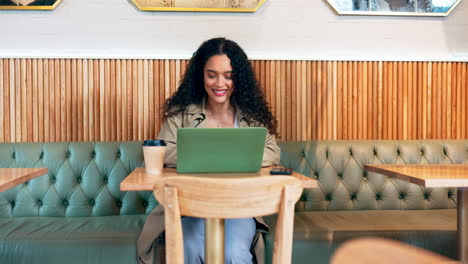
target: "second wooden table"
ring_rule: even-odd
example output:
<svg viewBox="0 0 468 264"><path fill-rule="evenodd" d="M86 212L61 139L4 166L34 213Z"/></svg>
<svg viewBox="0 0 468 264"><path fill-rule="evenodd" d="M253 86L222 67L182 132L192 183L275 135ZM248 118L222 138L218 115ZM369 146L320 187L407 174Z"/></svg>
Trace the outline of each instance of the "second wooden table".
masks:
<svg viewBox="0 0 468 264"><path fill-rule="evenodd" d="M468 177L468 164L446 164L442 165L428 164L368 164L363 168L368 171L378 173L416 184L426 187L451 187L458 188L457 197L457 216L458 248L459 258L462 263L468 263Z"/></svg>

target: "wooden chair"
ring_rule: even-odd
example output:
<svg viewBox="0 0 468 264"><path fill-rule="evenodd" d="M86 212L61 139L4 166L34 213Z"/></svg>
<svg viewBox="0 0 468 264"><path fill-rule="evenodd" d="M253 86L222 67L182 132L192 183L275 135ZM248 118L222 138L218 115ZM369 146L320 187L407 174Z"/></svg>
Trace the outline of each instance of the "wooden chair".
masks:
<svg viewBox="0 0 468 264"><path fill-rule="evenodd" d="M181 215L203 218L214 218L218 219L255 217L278 213L278 219L275 231L273 264L286 264L291 262L294 207L302 192L303 187L298 179L288 176L233 178L221 178L176 176L163 178L156 183L154 190L154 194L157 199L165 208L166 248L166 263L184 264L183 239L181 220Z"/></svg>
<svg viewBox="0 0 468 264"><path fill-rule="evenodd" d="M417 264L442 263L446 264L459 263L446 257L437 254L430 251L399 242L381 238L358 238L344 243L334 254L331 261L331 264L397 264Z"/></svg>

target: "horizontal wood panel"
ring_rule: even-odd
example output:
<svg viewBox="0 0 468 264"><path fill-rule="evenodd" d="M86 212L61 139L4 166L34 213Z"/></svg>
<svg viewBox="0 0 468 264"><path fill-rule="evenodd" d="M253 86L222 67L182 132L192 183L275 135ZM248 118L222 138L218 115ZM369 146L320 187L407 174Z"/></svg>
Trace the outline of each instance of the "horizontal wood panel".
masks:
<svg viewBox="0 0 468 264"><path fill-rule="evenodd" d="M467 63L455 62L413 62L309 61L253 61L254 68L264 90L265 96L279 122L280 140L341 139L468 139L467 119L468 105ZM98 141L111 140L141 140L155 137L160 128L161 108L165 99L174 92L187 64L187 60L120 60L98 59L0 59L0 142Z"/></svg>

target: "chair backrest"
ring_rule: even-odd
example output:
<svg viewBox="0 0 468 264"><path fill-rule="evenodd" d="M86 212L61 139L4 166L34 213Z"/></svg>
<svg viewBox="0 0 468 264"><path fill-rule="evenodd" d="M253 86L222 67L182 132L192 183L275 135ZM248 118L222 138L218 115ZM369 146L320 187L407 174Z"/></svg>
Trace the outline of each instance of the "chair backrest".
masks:
<svg viewBox="0 0 468 264"><path fill-rule="evenodd" d="M382 264L392 264L396 263L403 264L418 264L441 263L447 264L450 263L458 263L458 262L424 249L419 248L400 242L379 238L359 238L347 242L336 251L332 257L331 264L373 264L377 263Z"/></svg>
<svg viewBox="0 0 468 264"><path fill-rule="evenodd" d="M241 218L261 216L278 213L278 221L276 227L273 263L290 263L291 259L294 206L302 193L302 186L299 180L290 176L235 178L217 178L177 176L164 178L155 183L154 194L159 202L165 207L166 242L166 254L168 263L183 263L183 239L180 215L204 218Z"/></svg>

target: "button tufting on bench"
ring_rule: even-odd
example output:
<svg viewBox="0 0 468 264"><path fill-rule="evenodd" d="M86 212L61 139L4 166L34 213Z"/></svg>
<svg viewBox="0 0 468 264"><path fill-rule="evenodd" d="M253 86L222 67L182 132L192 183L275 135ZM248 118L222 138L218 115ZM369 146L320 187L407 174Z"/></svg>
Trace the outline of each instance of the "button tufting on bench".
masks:
<svg viewBox="0 0 468 264"><path fill-rule="evenodd" d="M425 192L424 195L424 199L427 200L429 199L430 195L428 192Z"/></svg>
<svg viewBox="0 0 468 264"><path fill-rule="evenodd" d="M376 193L376 200L382 200L382 194L380 193Z"/></svg>
<svg viewBox="0 0 468 264"><path fill-rule="evenodd" d="M399 199L401 200L406 198L406 194L402 192L399 194Z"/></svg>
<svg viewBox="0 0 468 264"><path fill-rule="evenodd" d="M41 151L39 158L39 159L43 159L44 155L43 151L42 153Z"/></svg>
<svg viewBox="0 0 468 264"><path fill-rule="evenodd" d="M15 207L16 203L15 205L15 201L11 201L11 203L10 203L12 207Z"/></svg>
<svg viewBox="0 0 468 264"><path fill-rule="evenodd" d="M121 153L119 150L116 155L117 158L120 158L121 157Z"/></svg>
<svg viewBox="0 0 468 264"><path fill-rule="evenodd" d="M82 183L82 177L80 176L78 176L76 180L77 180L77 183Z"/></svg>
<svg viewBox="0 0 468 264"><path fill-rule="evenodd" d="M64 206L68 206L69 204L67 200L63 200L62 203Z"/></svg>
<svg viewBox="0 0 468 264"><path fill-rule="evenodd" d="M94 151L91 152L91 157L94 158L95 158L96 154L96 152Z"/></svg>
<svg viewBox="0 0 468 264"><path fill-rule="evenodd" d="M38 206L42 206L43 204L41 200L38 200L37 202Z"/></svg>
<svg viewBox="0 0 468 264"><path fill-rule="evenodd" d="M16 155L14 151L12 154L12 159L15 159L16 157Z"/></svg>
<svg viewBox="0 0 468 264"><path fill-rule="evenodd" d="M70 158L71 154L69 151L66 153L66 158Z"/></svg>
<svg viewBox="0 0 468 264"><path fill-rule="evenodd" d="M89 202L91 206L94 206L95 204L95 200L93 199L92 198Z"/></svg>
<svg viewBox="0 0 468 264"><path fill-rule="evenodd" d="M104 177L103 180L103 181L106 185L108 182L108 177Z"/></svg>
<svg viewBox="0 0 468 264"><path fill-rule="evenodd" d="M56 177L55 176L51 176L50 179L50 181L53 185L56 181Z"/></svg>
<svg viewBox="0 0 468 264"><path fill-rule="evenodd" d="M122 207L122 200L121 202L120 200L116 202L117 206L118 207L120 207L118 208Z"/></svg>

